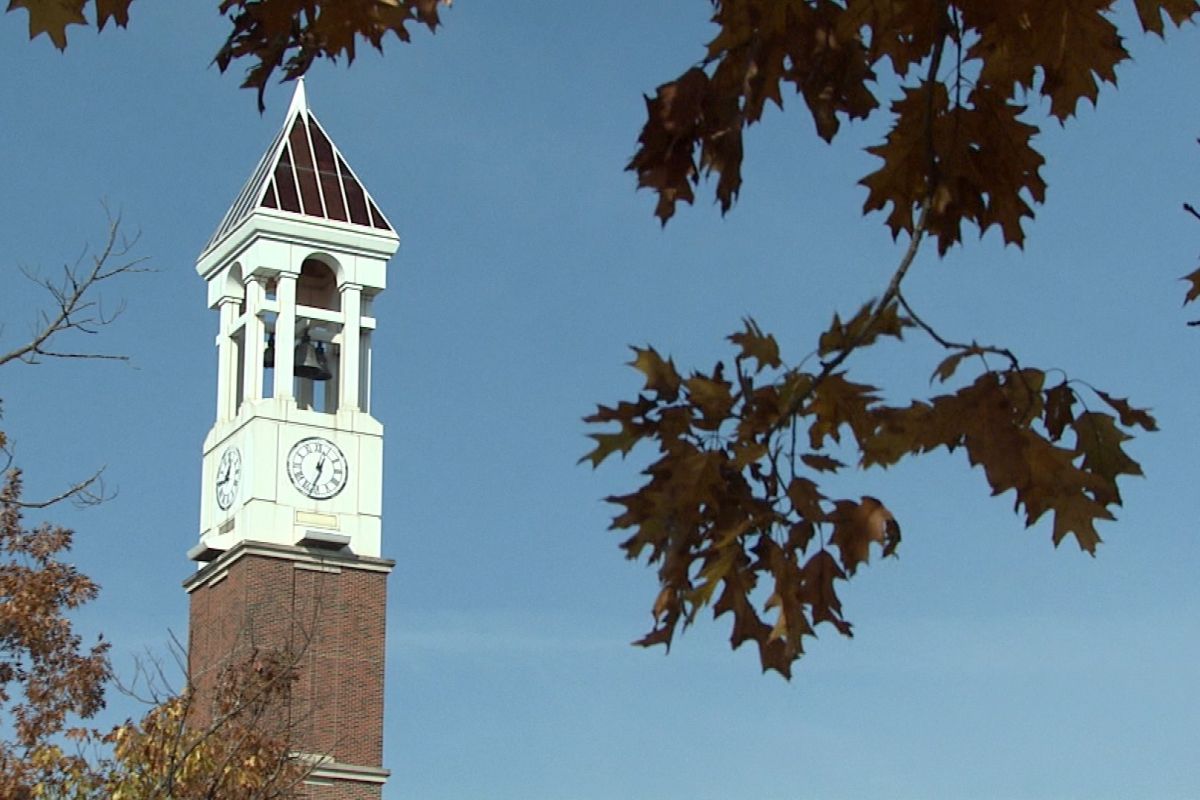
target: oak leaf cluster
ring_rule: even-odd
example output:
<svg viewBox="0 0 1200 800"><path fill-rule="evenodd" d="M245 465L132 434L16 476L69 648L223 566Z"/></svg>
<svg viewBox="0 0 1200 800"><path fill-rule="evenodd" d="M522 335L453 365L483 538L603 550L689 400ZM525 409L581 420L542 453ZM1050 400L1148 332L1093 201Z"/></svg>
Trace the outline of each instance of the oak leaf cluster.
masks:
<svg viewBox="0 0 1200 800"><path fill-rule="evenodd" d="M0 742L0 797L16 798L32 797L36 787L62 787L91 773L87 759L63 747L60 741L81 741L92 734L77 724L103 709L105 685L111 676L107 643L102 640L86 647L71 625L69 613L96 597L98 586L63 558L72 544L72 531L46 523L30 529L23 526L22 479L19 469L9 469L0 486L0 714L10 732Z"/></svg>
<svg viewBox="0 0 1200 800"><path fill-rule="evenodd" d="M411 40L410 26L423 26L433 31L440 25L439 6L448 6L452 0L218 0L214 8L229 20L233 28L213 59L223 72L234 63L250 63L242 86L257 90L260 111L268 83L278 69L286 80L301 77L317 58L354 60L360 40L381 51L389 35L405 43ZM28 12L30 38L46 34L60 51L67 47L67 31L71 25L91 25L86 12L92 13L95 26L102 31L110 21L123 28L128 24L131 0L9 0L8 11L23 9Z"/></svg>
<svg viewBox="0 0 1200 800"><path fill-rule="evenodd" d="M608 498L621 509L612 526L631 533L622 545L629 559L645 558L657 567L661 589L652 607L655 625L639 644L670 644L677 629L691 624L700 610L711 603L716 616L732 615L732 646L755 642L763 667L787 675L820 622L850 636L837 588L877 552L885 558L898 552L901 526L881 499L828 497L820 489L821 476L847 467L833 455L845 441L859 452L858 467L889 467L904 458L942 449L965 454L969 464L980 468L993 494L1010 494L1028 526L1049 515L1055 545L1071 536L1084 551L1093 552L1100 540L1094 522L1109 519L1121 500L1117 479L1142 472L1123 448L1131 429L1156 430L1154 418L1125 400L1014 362L1003 368L990 367L982 348L963 347L936 366L930 379L949 382L969 356L981 369L953 391L898 406L883 401L876 387L851 381L844 370L805 371L783 365L775 339L748 320L744 329L729 337L737 351L732 359L686 377L652 348L635 348L634 366L646 379L636 399L600 408L585 421L617 429L591 434L597 445L585 458L596 464L643 443L655 448L658 457L645 470L646 481L635 493ZM861 349L882 338L897 338L913 321L892 308L879 328L861 330L854 348ZM835 319L817 352L842 346L849 325ZM1105 410L1088 409L1086 398Z"/></svg>
<svg viewBox="0 0 1200 800"><path fill-rule="evenodd" d="M741 188L745 130L792 93L809 109L818 136L831 143L846 122L883 115L891 125L882 142L866 148L881 163L860 181L866 191L863 213L882 212L894 238L907 237L908 245L886 289L848 321L835 317L812 350L820 369L786 367L776 341L750 321L730 338L739 352L710 371L683 375L653 348L635 348L634 365L646 378L635 400L602 406L585 421L606 428L586 458L594 464L645 443L657 452L638 490L608 499L619 507L612 526L630 533L622 546L629 558L644 558L658 569L659 592L652 606L654 626L640 644L667 644L710 603L716 616L732 615L732 645L754 641L763 667L786 675L820 622L851 634L836 588L872 556L896 554L902 529L884 502L874 497L829 498L819 489L822 475L842 470L846 447L857 453L856 468L884 467L937 449L961 453L982 472L993 494L1010 496L1028 526L1049 517L1054 545L1069 537L1091 554L1101 539L1095 526L1121 504L1118 480L1142 472L1123 447L1136 430L1156 430L1151 414L1061 372L1027 367L1007 348L948 340L912 309L902 285L926 236L935 239L939 255L962 242L964 223L983 234L995 227L1006 244L1023 245L1025 227L1047 190L1035 139L1044 120L1065 123L1084 100L1096 104L1102 84L1116 84L1118 66L1129 57L1116 21L1121 4L1110 0L712 0L715 34L702 59L646 98L646 120L628 168L657 198L655 213L664 224L709 181L722 213L733 207ZM931 376L948 391L902 404L887 403L888 391L850 378L851 356L908 330L923 334L948 351ZM1140 29L1157 35L1197 17L1195 0L1134 0ZM1200 296L1200 269L1191 275L1188 302Z"/></svg>

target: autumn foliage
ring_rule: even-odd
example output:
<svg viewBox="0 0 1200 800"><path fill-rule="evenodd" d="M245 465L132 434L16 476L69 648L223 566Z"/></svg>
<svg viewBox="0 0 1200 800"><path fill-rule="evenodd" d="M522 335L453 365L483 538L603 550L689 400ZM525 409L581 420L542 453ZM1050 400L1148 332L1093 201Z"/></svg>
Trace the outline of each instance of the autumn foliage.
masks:
<svg viewBox="0 0 1200 800"><path fill-rule="evenodd" d="M1049 518L1053 543L1070 538L1091 554L1101 540L1095 524L1115 517L1121 478L1142 473L1123 447L1135 432L1157 429L1151 414L1063 372L1025 365L1007 347L948 339L914 309L902 288L925 238L933 237L940 255L963 241L964 226L983 235L994 228L1006 244L1023 245L1026 223L1047 194L1035 137L1044 123L1065 123L1084 101L1094 104L1128 56L1120 24L1161 36L1200 13L1195 0L712 0L714 35L700 58L646 99L646 119L628 168L656 197L655 213L663 224L710 186L723 212L731 210L741 190L746 129L794 94L811 115L817 135L832 143L845 123L883 117L889 132L868 150L879 162L862 180L864 215L880 211L894 239L906 241L891 281L847 321L837 316L798 362L785 360L777 341L750 320L730 337L734 354L708 371L682 371L651 346L633 350L644 385L633 399L602 406L586 420L602 429L585 459L596 465L643 444L656 452L639 489L610 499L619 509L612 526L628 534L622 546L628 558L646 558L659 572L652 627L641 644L667 644L707 606L732 619L732 646L754 641L763 667L786 675L821 622L850 635L837 588L876 553L893 556L900 544L901 526L880 498L825 496L821 477L847 468L884 467L937 449L964 454L995 494L1010 496L1027 526ZM388 34L407 42L411 24L437 28L439 0L221 0L218 7L234 27L215 59L222 69L249 58L246 85L261 94L274 71L294 79L321 57L353 59L358 41L380 48ZM848 370L855 353L906 333L929 338L946 351L941 361L928 365L936 393L901 403ZM31 35L46 32L61 49L68 24L85 22L84 10L92 5L97 25L126 23L130 0L11 0L9 8L28 9ZM1200 270L1189 276L1188 302L1200 296ZM855 454L853 466L838 460L849 447Z"/></svg>
<svg viewBox="0 0 1200 800"><path fill-rule="evenodd" d="M329 3L316 0L219 0L215 8L230 21L232 29L213 59L222 71L244 58L249 61L243 86L257 90L260 110L267 85L277 69L289 80L303 75L317 58L354 60L359 40L381 50L389 34L406 43L411 37L410 26L419 25L435 31L439 24L438 5L449 5L451 0L338 0ZM132 0L10 0L8 10L24 9L28 12L30 38L45 33L60 50L66 48L69 25L90 25L87 13L92 13L95 26L102 31L109 22L126 27Z"/></svg>
<svg viewBox="0 0 1200 800"><path fill-rule="evenodd" d="M657 196L656 214L664 224L709 181L722 211L730 210L740 192L745 130L793 91L810 112L818 135L832 143L844 122L884 115L891 125L883 141L867 149L881 163L860 181L866 190L863 213L883 212L892 236L908 243L887 286L848 321L837 317L797 364L817 363L810 370L785 363L776 340L751 321L730 337L736 352L712 370L683 373L653 348L636 348L633 364L646 381L634 400L601 406L586 421L604 427L587 459L595 465L644 443L657 451L638 490L608 499L620 508L612 527L626 532L624 551L657 567L659 591L651 609L655 624L640 644L666 644L706 606L732 618L731 644L755 643L763 667L787 676L820 622L850 635L838 590L874 552L896 554L902 527L880 498L829 498L820 489L821 476L847 468L837 457L850 446L859 468L882 467L935 450L963 453L996 495L1009 494L1027 526L1049 517L1055 545L1069 537L1091 554L1101 539L1095 526L1121 504L1118 479L1142 472L1123 447L1134 431L1157 429L1150 414L1066 374L1025 365L1007 348L948 340L912 308L902 286L926 235L935 238L940 255L962 241L964 223L983 234L996 227L1005 243L1022 245L1024 226L1047 192L1034 139L1044 119L1064 123L1084 100L1096 103L1101 84L1116 82L1116 67L1127 58L1111 1L1089 0L713 0L715 33L702 60L646 98L647 119L628 169ZM947 354L928 368L939 393L903 403L889 402L887 389L849 376L851 357L883 339L899 340L905 331L933 339ZM1200 7L1194 0L1135 0L1140 28L1156 34L1194 18Z"/></svg>
<svg viewBox="0 0 1200 800"><path fill-rule="evenodd" d="M189 683L178 695L166 690L165 677L157 668L142 675L148 709L143 718L104 730L93 725L113 679L108 643L101 638L88 647L74 630L71 613L98 596L99 586L68 561L74 532L49 523L27 527L25 514L71 500L86 506L105 500L99 471L53 497L31 501L23 497L22 471L15 467L4 433L0 434L0 633L0 799L52 798L56 800L231 798L266 800L290 797L311 766L290 757L289 715L279 713L289 700L298 656L285 651L257 652L243 662L234 662L201 692ZM0 367L28 369L48 359L120 360L122 356L77 347L72 341L82 333L93 334L114 321L119 312L103 312L98 299L100 288L143 269L142 259L131 256L132 243L121 236L119 219L110 217L104 246L48 278L27 274L47 292L51 310L40 312L30 340L0 354Z"/></svg>
<svg viewBox="0 0 1200 800"><path fill-rule="evenodd" d="M283 651L257 653L225 669L215 682L212 692L198 693L191 689L157 704L139 722L127 721L104 736L113 749L113 757L101 769L102 796L117 800L207 800L211 798L238 798L242 800L282 800L295 796L310 765L290 757L287 705L296 676L295 657Z"/></svg>
<svg viewBox="0 0 1200 800"><path fill-rule="evenodd" d="M733 647L752 640L758 647L763 666L787 675L819 622L851 634L836 587L868 561L874 544L883 557L898 551L901 527L879 498L828 498L818 487L821 476L847 467L833 456L845 437L858 450L860 467L889 466L903 458L940 449L964 453L971 465L981 467L994 495L1011 492L1028 526L1049 514L1054 544L1069 536L1090 553L1100 541L1094 522L1113 518L1110 507L1121 504L1117 478L1142 472L1122 448L1131 428L1155 430L1154 418L1119 399L1011 361L1003 368L987 369L982 348L965 347L937 365L932 378L950 382L967 356L984 368L954 391L896 406L883 401L875 387L851 381L840 368L812 372L784 366L775 340L748 321L744 330L730 337L736 354L710 371L681 376L672 362L650 348L636 349L633 365L646 379L637 399L602 407L586 421L617 426L616 431L591 434L598 446L587 457L597 465L614 452L624 453L643 442L656 448L659 456L645 471L647 480L635 493L609 498L622 509L612 527L631 532L622 545L630 559L644 557L657 566L661 588L653 607L655 626L640 644L666 644L710 602L717 616L731 614ZM892 306L872 328L857 328L871 317L868 308L846 326L835 320L817 353L832 356L852 342L857 350L914 325ZM1107 411L1089 410L1083 397L1097 399Z"/></svg>
<svg viewBox="0 0 1200 800"><path fill-rule="evenodd" d="M108 644L101 640L86 648L68 620L68 613L96 596L97 586L62 558L71 545L72 531L46 524L28 530L22 525L21 473L14 469L5 473L0 491L0 711L10 731L0 743L0 798L33 797L34 788L61 785L89 772L88 763L80 755L63 747L62 739L80 741L90 734L77 724L103 708L105 684L112 675L107 657Z"/></svg>
<svg viewBox="0 0 1200 800"><path fill-rule="evenodd" d="M234 797L247 800L279 800L292 797L311 766L290 757L287 704L296 675L296 657L283 651L259 652L226 668L206 693L189 687L181 693L157 696L145 716L102 731L87 724L104 705L105 692L113 676L108 657L109 644L101 640L87 648L73 629L68 613L97 596L97 585L64 560L74 536L70 530L46 524L29 529L22 526L21 474L15 468L6 474L0 492L0 714L7 731L0 743L0 798L58 798L132 800L179 800Z"/></svg>
<svg viewBox="0 0 1200 800"><path fill-rule="evenodd" d="M886 113L892 126L884 142L867 149L883 162L861 182L868 190L863 212L891 209L886 220L894 235L916 232L917 209L929 207L923 229L937 238L941 253L960 240L962 222L972 223L982 231L997 225L1007 243L1022 243L1021 222L1044 197L1045 185L1037 172L1045 160L1032 144L1040 115L1064 123L1083 99L1096 103L1100 83L1116 83L1116 66L1129 57L1112 17L1118 2L1106 0L713 0L716 33L702 60L646 98L647 119L629 167L642 185L658 194L657 215L666 223L680 201L692 203L696 188L706 176L716 177L715 194L724 211L732 206L740 189L744 130L761 119L769 103L782 109L787 88L798 94L812 116L819 137L832 142L844 122ZM1195 0L1136 0L1133 4L1143 30L1163 35L1165 17L1179 26L1199 10Z"/></svg>

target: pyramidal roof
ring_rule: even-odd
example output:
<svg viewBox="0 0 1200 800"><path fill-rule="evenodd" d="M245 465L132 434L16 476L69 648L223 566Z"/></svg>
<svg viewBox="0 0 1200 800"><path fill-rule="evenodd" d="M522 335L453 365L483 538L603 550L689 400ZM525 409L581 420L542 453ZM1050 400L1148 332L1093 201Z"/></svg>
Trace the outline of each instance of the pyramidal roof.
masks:
<svg viewBox="0 0 1200 800"><path fill-rule="evenodd" d="M265 209L306 217L378 229L395 234L394 230L308 107L303 78L299 78L282 128L203 250L209 251L258 210Z"/></svg>

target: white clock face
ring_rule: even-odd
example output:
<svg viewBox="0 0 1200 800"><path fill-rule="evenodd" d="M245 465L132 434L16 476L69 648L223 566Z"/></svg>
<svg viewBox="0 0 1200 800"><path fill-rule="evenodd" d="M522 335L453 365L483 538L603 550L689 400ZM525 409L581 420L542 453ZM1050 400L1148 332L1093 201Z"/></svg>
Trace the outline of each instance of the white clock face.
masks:
<svg viewBox="0 0 1200 800"><path fill-rule="evenodd" d="M348 477L348 465L344 454L332 441L319 437L308 437L297 442L288 453L286 467L291 482L301 494L311 499L322 500L334 497L345 487Z"/></svg>
<svg viewBox="0 0 1200 800"><path fill-rule="evenodd" d="M228 447L222 455L217 467L215 490L217 505L222 510L228 510L234 503L237 498L240 484L242 460L238 447Z"/></svg>

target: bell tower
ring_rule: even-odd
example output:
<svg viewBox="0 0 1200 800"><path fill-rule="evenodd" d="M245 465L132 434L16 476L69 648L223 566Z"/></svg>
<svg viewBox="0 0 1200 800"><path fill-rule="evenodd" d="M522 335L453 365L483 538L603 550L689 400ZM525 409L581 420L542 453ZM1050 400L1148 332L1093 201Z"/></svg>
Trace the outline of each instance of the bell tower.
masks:
<svg viewBox="0 0 1200 800"><path fill-rule="evenodd" d="M371 414L373 301L386 285L386 267L400 239L309 108L301 78L279 132L197 260L197 272L207 282L207 304L218 312L216 415L204 443L199 538L187 554L200 568L183 584L190 595L189 672L201 691L226 665L264 648L286 648L296 655L299 675L288 712L294 753L314 764L305 795L316 800L378 798L388 773L381 765L386 578L395 562L381 557L382 454L383 427Z"/></svg>

